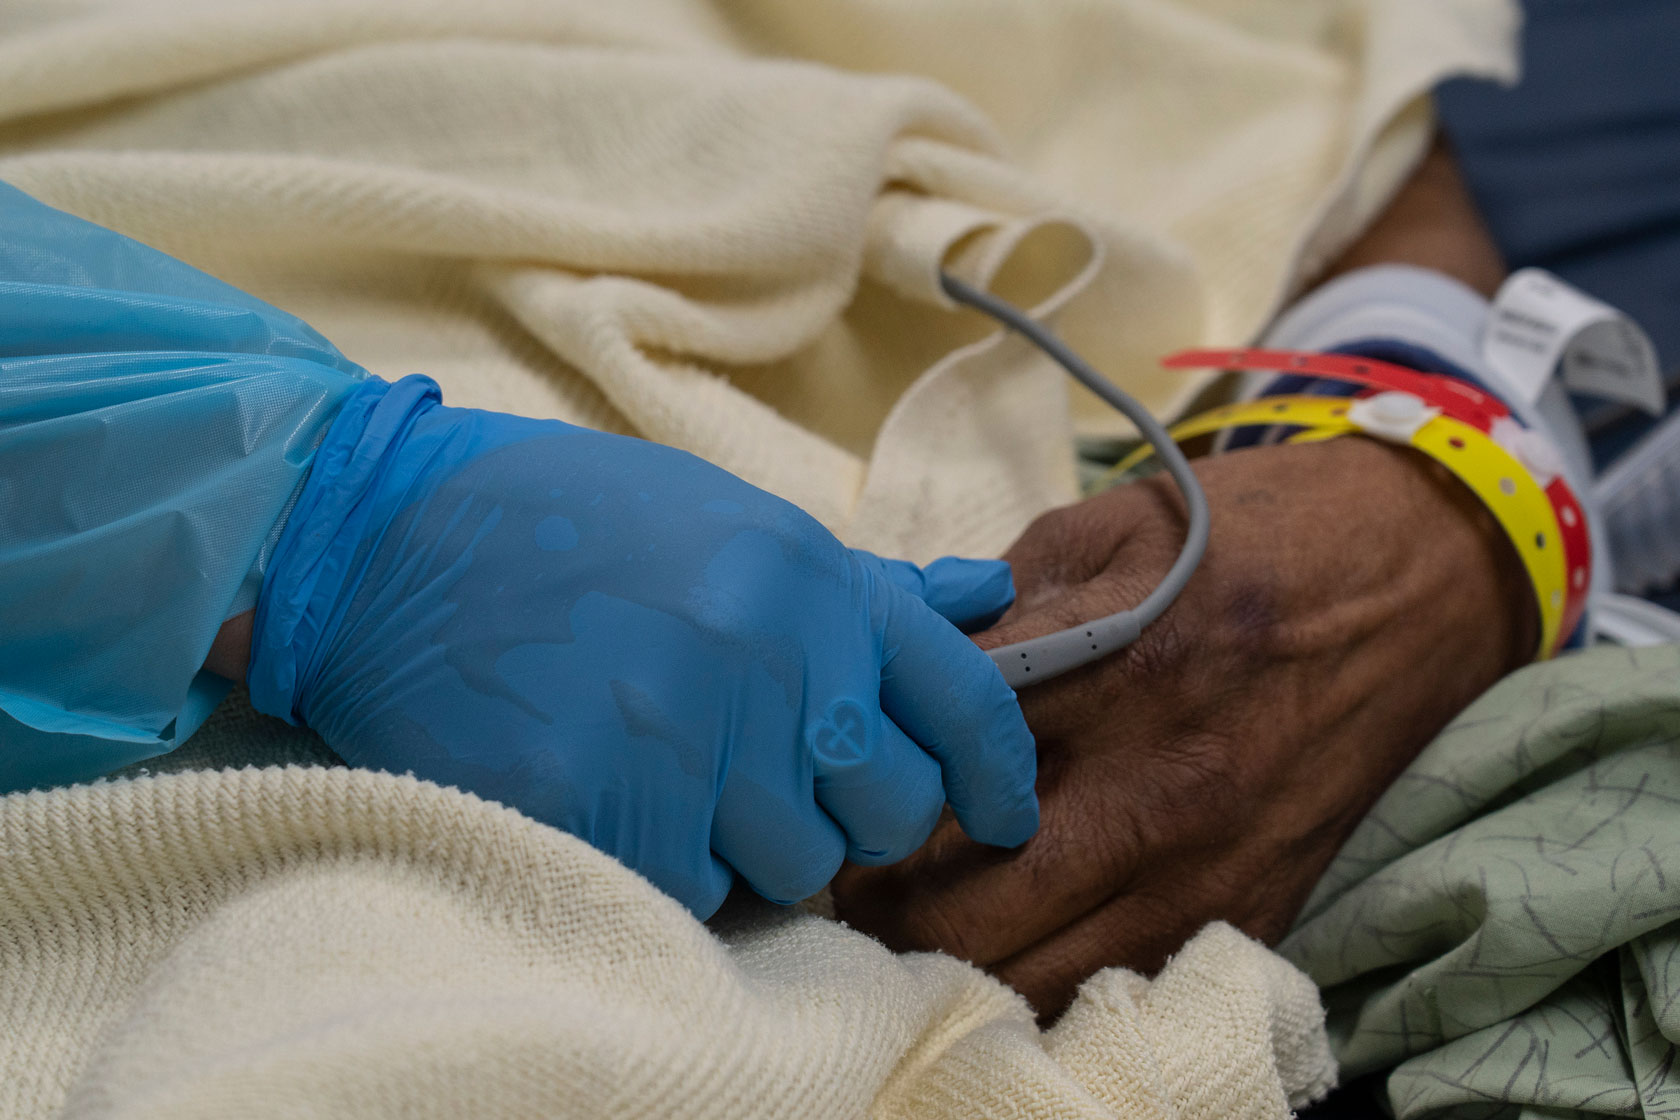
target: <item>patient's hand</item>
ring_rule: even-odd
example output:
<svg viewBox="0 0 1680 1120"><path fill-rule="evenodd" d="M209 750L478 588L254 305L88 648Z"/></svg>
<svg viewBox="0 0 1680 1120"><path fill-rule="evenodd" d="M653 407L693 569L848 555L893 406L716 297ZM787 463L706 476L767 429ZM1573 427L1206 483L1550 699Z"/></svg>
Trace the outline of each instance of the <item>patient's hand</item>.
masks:
<svg viewBox="0 0 1680 1120"><path fill-rule="evenodd" d="M989 967L1048 1015L1062 1009L1085 976L1108 964L1153 970L1205 922L1222 918L1269 942L1281 938L1336 849L1382 790L1448 720L1501 675L1527 660L1538 637L1531 593L1514 552L1466 489L1423 457L1355 437L1322 444L1260 448L1198 463L1212 508L1212 537L1205 561L1177 604L1127 652L1022 693L1021 700L1040 747L1041 831L1015 854L973 844L948 820L921 852L896 867L846 870L834 886L839 915L898 948L939 948ZM1020 599L1000 625L976 639L988 647L1039 635L1134 605L1158 582L1180 549L1183 531L1182 503L1163 478L1117 489L1038 519L1010 550Z"/></svg>

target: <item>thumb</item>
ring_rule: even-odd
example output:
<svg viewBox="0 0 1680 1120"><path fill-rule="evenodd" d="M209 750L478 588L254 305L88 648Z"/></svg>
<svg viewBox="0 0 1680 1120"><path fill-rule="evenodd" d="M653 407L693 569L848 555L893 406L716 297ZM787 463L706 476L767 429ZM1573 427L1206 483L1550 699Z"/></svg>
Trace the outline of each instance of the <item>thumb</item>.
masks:
<svg viewBox="0 0 1680 1120"><path fill-rule="evenodd" d="M1006 561L949 557L940 558L923 567L906 561L881 558L862 550L853 550L860 558L876 567L888 582L918 598L948 621L964 631L982 629L996 622L1015 601L1015 592L1010 565Z"/></svg>

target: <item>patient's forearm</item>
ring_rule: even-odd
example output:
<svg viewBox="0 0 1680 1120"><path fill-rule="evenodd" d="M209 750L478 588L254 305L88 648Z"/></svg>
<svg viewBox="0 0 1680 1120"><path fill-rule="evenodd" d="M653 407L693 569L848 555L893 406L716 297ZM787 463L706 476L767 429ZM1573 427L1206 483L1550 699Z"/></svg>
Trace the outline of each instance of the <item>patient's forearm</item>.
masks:
<svg viewBox="0 0 1680 1120"><path fill-rule="evenodd" d="M1363 267L1382 264L1408 264L1441 272L1492 298L1507 276L1507 267L1472 197L1450 149L1444 140L1437 142L1385 212L1328 270L1321 282Z"/></svg>

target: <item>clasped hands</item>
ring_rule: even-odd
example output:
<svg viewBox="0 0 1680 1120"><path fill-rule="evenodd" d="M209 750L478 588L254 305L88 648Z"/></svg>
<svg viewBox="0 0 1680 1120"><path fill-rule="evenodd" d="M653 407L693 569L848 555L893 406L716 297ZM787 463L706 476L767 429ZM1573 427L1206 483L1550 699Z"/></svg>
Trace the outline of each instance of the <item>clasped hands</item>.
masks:
<svg viewBox="0 0 1680 1120"><path fill-rule="evenodd" d="M941 949L989 968L1052 1016L1090 973L1115 964L1151 971L1209 920L1224 919L1265 940L1281 938L1334 853L1374 800L1446 722L1535 648L1537 624L1526 577L1513 549L1467 489L1422 455L1362 438L1251 449L1197 463L1213 516L1208 554L1180 599L1125 652L1021 693L1020 708L980 652L1132 607L1161 579L1182 546L1180 498L1163 478L1122 487L1040 517L1008 551L1017 597L999 623L968 640L938 617L971 627L1011 602L1001 565L959 561L924 571L845 549L798 511L690 457L649 444L421 404L384 484L393 512L420 495L450 548L432 547L407 516L345 535L371 577L340 594L335 638L302 660L310 673L277 713L311 722L354 763L409 770L505 800L592 840L706 915L738 872L763 894L789 900L817 887L845 853L853 858L833 884L839 915L898 949ZM1503 270L1446 151L1439 148L1341 267L1394 258L1434 267L1488 290ZM577 582L608 593L575 600L592 641L520 643L503 631L573 601ZM209 667L243 677L251 623L245 615L226 626ZM751 724L771 751L736 752L731 729ZM675 646L640 633L652 618L679 629ZM623 796L625 783L672 787L669 799ZM712 545L675 539L674 526L699 528ZM606 752L555 750L557 742L607 744ZM803 728L787 716L804 708L823 718ZM869 670L858 680L829 670L849 663ZM942 799L961 809L934 826ZM795 685L773 685L803 664Z"/></svg>
<svg viewBox="0 0 1680 1120"><path fill-rule="evenodd" d="M1020 694L1038 745L1041 828L1025 846L1012 852L973 844L947 821L912 858L888 868L846 868L834 886L839 916L899 949L940 949L982 965L1019 990L1046 1016L1064 1007L1083 978L1110 964L1153 971L1206 922L1221 918L1266 941L1282 937L1333 854L1377 796L1452 716L1533 650L1536 622L1516 554L1465 488L1421 455L1359 437L1241 451L1196 464L1212 508L1212 535L1204 563L1175 605L1127 651ZM1181 546L1181 501L1164 477L1121 487L1039 518L1008 552L1019 598L1000 624L975 638L987 648L1058 630L1136 603L1161 578Z"/></svg>
<svg viewBox="0 0 1680 1120"><path fill-rule="evenodd" d="M993 561L948 561L922 569L846 549L795 508L679 451L557 424L439 407L430 384L414 378L337 424L271 567L252 643L252 696L267 710L311 725L352 764L407 771L500 799L610 851L705 917L738 874L765 896L788 902L817 890L848 856L834 889L840 915L899 949L942 949L991 969L1052 1015L1087 975L1110 964L1152 970L1207 921L1223 918L1266 940L1281 937L1336 848L1387 784L1455 713L1533 650L1535 619L1515 552L1465 487L1421 455L1360 438L1242 451L1196 464L1213 512L1209 551L1181 598L1126 651L1014 695L980 650L1078 625L1139 602L1178 556L1185 527L1179 496L1163 477L1121 487L1039 518L1009 551L1015 605L972 641L942 619L982 626L1012 601L1006 568Z"/></svg>

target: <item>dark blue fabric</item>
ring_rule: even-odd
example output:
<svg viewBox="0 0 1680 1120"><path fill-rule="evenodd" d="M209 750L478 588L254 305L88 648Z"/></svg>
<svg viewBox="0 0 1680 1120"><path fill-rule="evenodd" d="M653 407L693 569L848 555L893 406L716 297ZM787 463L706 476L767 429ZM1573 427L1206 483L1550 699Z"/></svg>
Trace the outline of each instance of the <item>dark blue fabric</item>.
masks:
<svg viewBox="0 0 1680 1120"><path fill-rule="evenodd" d="M1514 90L1468 79L1445 84L1437 93L1442 122L1495 239L1513 267L1541 266L1629 313L1653 336L1667 372L1680 372L1680 3L1675 0L1525 0L1524 78Z"/></svg>
<svg viewBox="0 0 1680 1120"><path fill-rule="evenodd" d="M1512 91L1474 80L1448 83L1437 92L1442 124L1457 150L1465 175L1502 251L1513 267L1542 266L1632 315L1652 335L1668 378L1670 412L1680 403L1680 126L1680 3L1675 0L1525 0L1524 78ZM1596 464L1603 469L1648 431L1655 421L1631 410L1595 404L1582 408ZM1680 591L1652 597L1667 606L1680 606Z"/></svg>

